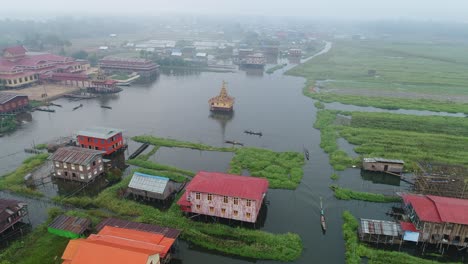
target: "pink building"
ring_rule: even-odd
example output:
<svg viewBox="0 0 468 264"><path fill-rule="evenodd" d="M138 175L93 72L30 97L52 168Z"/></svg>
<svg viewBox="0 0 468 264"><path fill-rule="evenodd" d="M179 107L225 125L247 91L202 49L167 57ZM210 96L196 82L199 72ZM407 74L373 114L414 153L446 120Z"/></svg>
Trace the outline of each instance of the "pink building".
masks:
<svg viewBox="0 0 468 264"><path fill-rule="evenodd" d="M188 213L201 214L230 219L248 222L255 223L268 189L268 182L265 178L260 178L227 174L221 173L200 171L187 186L184 194L176 204L181 205L181 210Z"/></svg>

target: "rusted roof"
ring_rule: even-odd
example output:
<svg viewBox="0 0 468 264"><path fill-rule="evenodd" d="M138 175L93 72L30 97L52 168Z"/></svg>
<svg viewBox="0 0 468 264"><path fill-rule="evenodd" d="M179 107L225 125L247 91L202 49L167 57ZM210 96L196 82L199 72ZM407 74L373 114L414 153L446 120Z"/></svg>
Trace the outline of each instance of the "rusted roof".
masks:
<svg viewBox="0 0 468 264"><path fill-rule="evenodd" d="M27 204L20 201L8 199L0 199L0 222L2 222L12 215L19 211L20 209L26 205Z"/></svg>
<svg viewBox="0 0 468 264"><path fill-rule="evenodd" d="M112 137L118 134L123 132L121 129L115 128L97 127L93 127L85 130L79 131L77 132L78 136L83 136L102 139L107 139Z"/></svg>
<svg viewBox="0 0 468 264"><path fill-rule="evenodd" d="M26 95L20 94L10 93L0 92L0 104L4 104L18 97L27 97Z"/></svg>
<svg viewBox="0 0 468 264"><path fill-rule="evenodd" d="M158 234L164 235L165 237L175 239L179 236L181 231L176 229L147 224L143 223L132 222L124 220L113 218L107 218L99 223L96 227L96 230L99 231L106 226L118 227L148 232Z"/></svg>
<svg viewBox="0 0 468 264"><path fill-rule="evenodd" d="M73 164L86 165L90 163L95 157L104 153L103 151L89 149L77 147L62 147L57 150L49 159L56 161L69 163Z"/></svg>
<svg viewBox="0 0 468 264"><path fill-rule="evenodd" d="M65 215L61 215L57 216L49 226L51 228L69 231L72 232L76 234L83 234L89 227L91 223L90 219L75 217Z"/></svg>
<svg viewBox="0 0 468 264"><path fill-rule="evenodd" d="M400 164L404 164L404 161L402 160L391 159L377 158L363 158L364 162L368 162L371 163L375 162L390 163Z"/></svg>

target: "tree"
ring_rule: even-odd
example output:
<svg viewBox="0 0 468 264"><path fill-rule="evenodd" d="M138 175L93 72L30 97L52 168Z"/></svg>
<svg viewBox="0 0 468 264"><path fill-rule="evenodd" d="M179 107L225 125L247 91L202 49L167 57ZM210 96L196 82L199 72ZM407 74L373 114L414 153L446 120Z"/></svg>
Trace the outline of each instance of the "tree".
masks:
<svg viewBox="0 0 468 264"><path fill-rule="evenodd" d="M90 54L88 57L88 61L90 62L91 66L96 66L98 62L98 59L96 53L92 53L94 54Z"/></svg>
<svg viewBox="0 0 468 264"><path fill-rule="evenodd" d="M87 59L89 55L86 51L82 50L81 50L79 51L78 51L72 54L72 57L76 59Z"/></svg>

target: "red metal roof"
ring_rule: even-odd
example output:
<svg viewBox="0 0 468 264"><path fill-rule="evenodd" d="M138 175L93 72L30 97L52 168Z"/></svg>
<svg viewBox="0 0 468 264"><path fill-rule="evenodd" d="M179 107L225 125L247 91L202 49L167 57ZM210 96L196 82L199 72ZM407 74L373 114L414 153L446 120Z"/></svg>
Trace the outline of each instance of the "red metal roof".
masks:
<svg viewBox="0 0 468 264"><path fill-rule="evenodd" d="M52 228L69 231L74 233L77 234L82 234L88 229L91 224L91 222L89 219L76 217L68 216L63 214L56 217L50 225L49 223L49 227Z"/></svg>
<svg viewBox="0 0 468 264"><path fill-rule="evenodd" d="M430 222L434 222L438 223L443 222L454 223L468 225L468 200L454 198L426 195L427 196L421 195L406 194L402 195L405 204L410 203L413 207L420 220Z"/></svg>
<svg viewBox="0 0 468 264"><path fill-rule="evenodd" d="M401 228L404 231L418 232L418 231L414 225L413 223L409 222L402 222L404 221L400 222Z"/></svg>
<svg viewBox="0 0 468 264"><path fill-rule="evenodd" d="M4 49L3 51L4 53L7 52L13 55L23 55L28 51L22 46L12 46L14 47L9 47Z"/></svg>
<svg viewBox="0 0 468 264"><path fill-rule="evenodd" d="M268 190L268 181L263 178L252 177L213 172L200 171L191 181L186 188L186 192L197 192L217 194L254 200L262 200L263 196Z"/></svg>

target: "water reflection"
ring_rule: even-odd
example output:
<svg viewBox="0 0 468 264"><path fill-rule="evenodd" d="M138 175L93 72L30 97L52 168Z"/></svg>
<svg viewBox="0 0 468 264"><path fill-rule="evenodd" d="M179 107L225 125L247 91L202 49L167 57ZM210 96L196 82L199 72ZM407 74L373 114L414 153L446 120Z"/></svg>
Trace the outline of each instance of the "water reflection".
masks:
<svg viewBox="0 0 468 264"><path fill-rule="evenodd" d="M211 112L209 116L210 118L215 120L219 123L221 128L223 142L225 140L225 136L226 128L227 124L233 119L234 115L234 111L230 111L232 112Z"/></svg>
<svg viewBox="0 0 468 264"><path fill-rule="evenodd" d="M390 175L386 173L380 172L373 172L362 170L361 170L360 174L363 180L367 181L371 181L372 183L379 184L391 185L396 186L400 186L400 177L394 175Z"/></svg>

